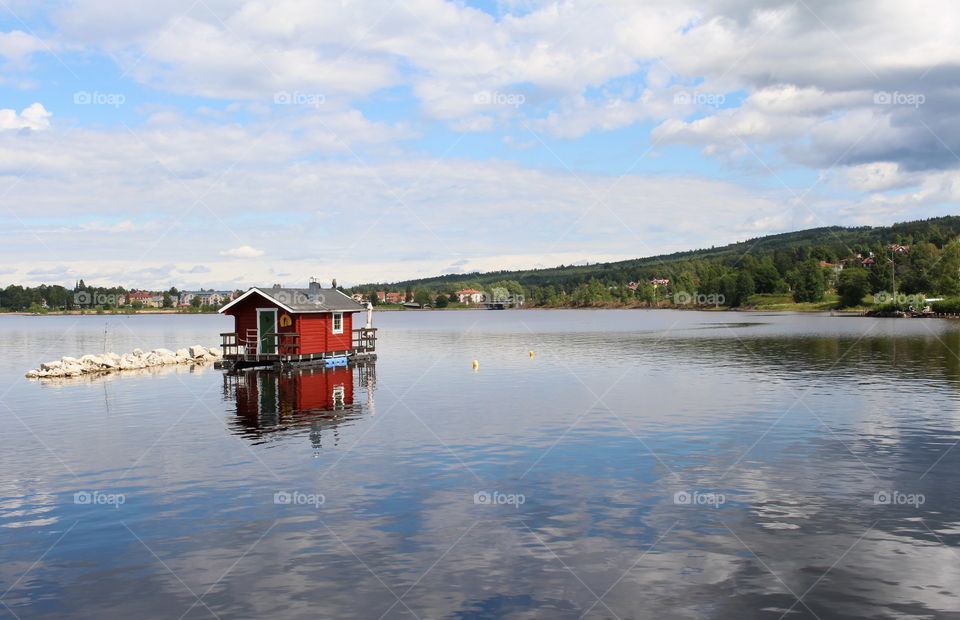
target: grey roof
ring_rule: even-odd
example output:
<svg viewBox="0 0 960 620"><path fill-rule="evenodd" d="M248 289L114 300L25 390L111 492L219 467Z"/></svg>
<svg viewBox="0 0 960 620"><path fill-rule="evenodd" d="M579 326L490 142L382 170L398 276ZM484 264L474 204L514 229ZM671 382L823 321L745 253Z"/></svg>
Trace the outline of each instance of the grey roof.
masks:
<svg viewBox="0 0 960 620"><path fill-rule="evenodd" d="M318 288L312 294L309 288L264 288L254 287L226 306L222 307L220 312L256 291L294 312L358 312L366 310L365 306L337 289L331 288Z"/></svg>

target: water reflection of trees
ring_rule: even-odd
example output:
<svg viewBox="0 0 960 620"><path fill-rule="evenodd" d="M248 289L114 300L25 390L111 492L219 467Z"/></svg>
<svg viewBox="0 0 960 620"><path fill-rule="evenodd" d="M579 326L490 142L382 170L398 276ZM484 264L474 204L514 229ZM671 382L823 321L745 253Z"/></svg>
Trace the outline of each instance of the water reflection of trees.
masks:
<svg viewBox="0 0 960 620"><path fill-rule="evenodd" d="M271 435L288 431L294 432L309 429L311 441L318 450L328 436L335 445L339 439L339 427L361 417L365 411L374 412L375 366L371 362L347 367L299 369L286 371L250 370L225 373L223 379L223 393L226 400L236 402L236 416L232 424L237 433L258 443L268 439Z"/></svg>
<svg viewBox="0 0 960 620"><path fill-rule="evenodd" d="M874 331L829 333L765 334L747 325L732 325L698 329L657 330L628 332L537 333L535 339L537 348L553 350L569 359L602 362L615 366L633 362L663 364L682 363L684 367L697 366L723 367L736 366L752 372L797 376L803 374L830 373L865 379L898 379L960 383L960 330L931 329L904 334ZM516 347L518 339L532 340L529 334L482 334L486 346L501 348Z"/></svg>
<svg viewBox="0 0 960 620"><path fill-rule="evenodd" d="M960 333L896 335L881 334L860 336L847 334L797 337L761 337L746 335L739 338L719 338L673 339L658 346L669 346L680 356L688 356L696 362L727 365L732 362L752 367L758 367L779 373L827 372L886 379L894 373L899 379L944 380L954 383L960 381Z"/></svg>

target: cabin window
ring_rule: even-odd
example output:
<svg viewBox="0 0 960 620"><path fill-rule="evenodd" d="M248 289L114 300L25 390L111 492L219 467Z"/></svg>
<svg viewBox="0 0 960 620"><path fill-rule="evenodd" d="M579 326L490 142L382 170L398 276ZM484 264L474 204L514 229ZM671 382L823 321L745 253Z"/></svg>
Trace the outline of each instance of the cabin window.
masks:
<svg viewBox="0 0 960 620"><path fill-rule="evenodd" d="M332 332L334 334L343 334L343 313L333 313Z"/></svg>

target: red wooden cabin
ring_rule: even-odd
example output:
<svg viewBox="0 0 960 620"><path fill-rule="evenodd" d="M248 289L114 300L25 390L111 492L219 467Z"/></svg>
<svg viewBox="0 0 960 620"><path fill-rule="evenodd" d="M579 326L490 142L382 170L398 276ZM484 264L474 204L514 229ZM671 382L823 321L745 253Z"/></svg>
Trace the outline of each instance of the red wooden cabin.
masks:
<svg viewBox="0 0 960 620"><path fill-rule="evenodd" d="M369 355L374 351L376 330L369 326L353 329L354 315L368 309L336 288L323 289L317 282L311 282L307 289L281 288L252 288L219 310L219 312L234 317L235 331L221 334L225 365L232 366L311 361L342 357L348 358Z"/></svg>

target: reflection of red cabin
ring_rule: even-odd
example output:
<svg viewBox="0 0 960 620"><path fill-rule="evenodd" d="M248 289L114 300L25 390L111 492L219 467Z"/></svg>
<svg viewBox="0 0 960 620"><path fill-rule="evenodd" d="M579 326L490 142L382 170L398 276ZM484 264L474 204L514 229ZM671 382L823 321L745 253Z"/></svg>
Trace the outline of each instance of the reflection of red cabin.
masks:
<svg viewBox="0 0 960 620"><path fill-rule="evenodd" d="M256 372L244 372L236 385L236 397L237 413L248 426L257 428L291 422L289 416L301 413L336 412L353 406L354 393L353 368L340 367L331 369L286 373Z"/></svg>
<svg viewBox="0 0 960 620"><path fill-rule="evenodd" d="M353 330L353 315L366 308L336 288L324 289L312 281L308 289L274 288L253 288L221 308L218 312L234 317L235 331L223 334L224 360L236 362L293 362L352 355L374 351L374 329Z"/></svg>

